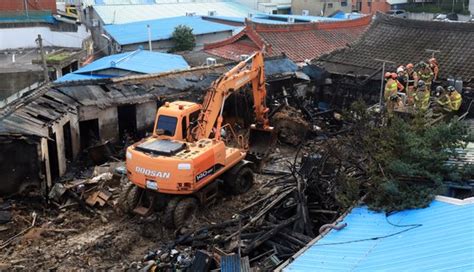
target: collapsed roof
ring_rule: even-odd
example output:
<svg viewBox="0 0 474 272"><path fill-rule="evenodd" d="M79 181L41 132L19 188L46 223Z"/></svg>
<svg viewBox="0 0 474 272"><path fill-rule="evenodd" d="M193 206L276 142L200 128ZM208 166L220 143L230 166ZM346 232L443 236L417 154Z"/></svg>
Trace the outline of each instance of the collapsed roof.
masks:
<svg viewBox="0 0 474 272"><path fill-rule="evenodd" d="M337 74L348 74L369 75L380 69L383 64L375 59L387 60L395 62L397 66L422 61L427 61L432 55L432 50L440 50L435 54L440 66L439 78L446 79L450 76L461 77L466 82L472 81L474 74L474 24L463 23L411 20L397 18L378 13L376 18L366 32L356 41L347 47L322 56L315 62L326 68L329 72ZM388 69L394 69L395 65L391 65Z"/></svg>
<svg viewBox="0 0 474 272"><path fill-rule="evenodd" d="M158 100L162 97L169 99L176 99L187 93L187 99L194 95L199 96L223 73L234 67L235 63L227 63L229 64L193 68L185 70L156 74L142 75L105 79L98 79L75 81L46 85L39 88L0 111L0 136L28 135L48 138L50 126L68 114L78 115L77 108L83 106L95 106L102 109L115 105L136 104ZM283 79L295 74L298 66L286 58L277 57L265 60L266 69L265 74L268 81Z"/></svg>

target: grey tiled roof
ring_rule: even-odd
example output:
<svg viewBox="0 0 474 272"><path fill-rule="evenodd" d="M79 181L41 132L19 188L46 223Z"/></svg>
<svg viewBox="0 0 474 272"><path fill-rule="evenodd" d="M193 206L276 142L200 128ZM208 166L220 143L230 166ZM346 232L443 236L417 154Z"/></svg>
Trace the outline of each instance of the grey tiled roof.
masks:
<svg viewBox="0 0 474 272"><path fill-rule="evenodd" d="M415 64L422 60L426 61L432 55L424 49L440 50L436 57L440 65L440 78L445 79L449 76L462 77L464 81L472 81L474 77L474 23L460 23L412 20L396 18L381 14L377 14L377 18L372 23L368 30L356 41L347 47L322 56L315 62L324 65L330 72L342 74L359 70L368 74L381 67L381 63L373 60L377 58L394 61L398 65L405 65L410 62Z"/></svg>

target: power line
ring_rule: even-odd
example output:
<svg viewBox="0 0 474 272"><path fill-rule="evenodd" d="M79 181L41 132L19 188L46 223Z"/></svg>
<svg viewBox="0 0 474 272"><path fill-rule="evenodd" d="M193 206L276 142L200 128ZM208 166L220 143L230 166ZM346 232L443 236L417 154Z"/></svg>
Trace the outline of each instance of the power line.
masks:
<svg viewBox="0 0 474 272"><path fill-rule="evenodd" d="M386 213L385 216L386 222L391 225L397 227L408 227L408 228L397 232L386 235L373 237L369 238L359 239L340 242L328 243L321 243L323 244L317 243L312 246L318 246L335 245L348 244L360 242L378 240L395 236L400 234L417 228L423 226L423 224L412 224L400 225L390 222L387 217L395 213Z"/></svg>

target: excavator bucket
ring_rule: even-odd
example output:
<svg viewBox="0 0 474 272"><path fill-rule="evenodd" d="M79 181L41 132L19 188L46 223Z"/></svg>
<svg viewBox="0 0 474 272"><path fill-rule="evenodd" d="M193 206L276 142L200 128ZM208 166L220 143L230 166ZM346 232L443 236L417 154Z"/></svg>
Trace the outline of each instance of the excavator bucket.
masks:
<svg viewBox="0 0 474 272"><path fill-rule="evenodd" d="M273 128L264 129L255 127L256 126L251 126L250 130L249 139L249 154L256 158L260 160L266 157L273 146L275 142L276 138Z"/></svg>

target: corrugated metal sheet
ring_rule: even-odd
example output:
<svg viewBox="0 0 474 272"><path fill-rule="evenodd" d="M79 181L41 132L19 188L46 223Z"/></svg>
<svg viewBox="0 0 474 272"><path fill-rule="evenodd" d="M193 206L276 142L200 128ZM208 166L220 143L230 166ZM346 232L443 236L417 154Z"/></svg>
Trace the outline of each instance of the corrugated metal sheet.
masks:
<svg viewBox="0 0 474 272"><path fill-rule="evenodd" d="M340 231L331 230L326 236L307 248L308 249L282 270L285 271L330 271L334 270L349 271L436 271L442 270L463 271L474 271L474 202L463 205L456 205L436 200L427 208L402 211L386 217L384 213L371 212L365 207L359 207L352 210L343 220L349 225Z"/></svg>
<svg viewBox="0 0 474 272"><path fill-rule="evenodd" d="M188 13L196 13L196 15L209 15L209 11L216 11L215 15L220 16L243 17L247 17L249 13L257 13L257 12L241 4L234 2L194 2L190 3L166 3L151 5L98 5L94 6L95 10L105 24L119 24L135 22L147 20L153 20L165 18L184 16Z"/></svg>
<svg viewBox="0 0 474 272"><path fill-rule="evenodd" d="M138 50L136 51L113 55L102 58L98 60L58 79L56 82L62 82L78 80L86 80L112 77L109 75L102 75L100 71L108 69L117 69L139 73L145 73L143 74L166 72L176 70L188 69L189 66L183 57L179 55L153 52L142 50Z"/></svg>
<svg viewBox="0 0 474 272"><path fill-rule="evenodd" d="M240 272L241 270L241 259L239 255L235 254L232 255L224 256L221 257L221 271L224 272Z"/></svg>
<svg viewBox="0 0 474 272"><path fill-rule="evenodd" d="M165 40L170 39L175 28L180 25L184 25L192 28L194 36L203 34L227 31L232 31L237 27L212 22L204 20L199 16L181 16L171 18L143 21L131 23L110 25L104 27L106 31L115 41L121 45L125 45L146 42L148 41L148 30L147 25L150 25L151 31L151 40L154 41Z"/></svg>

